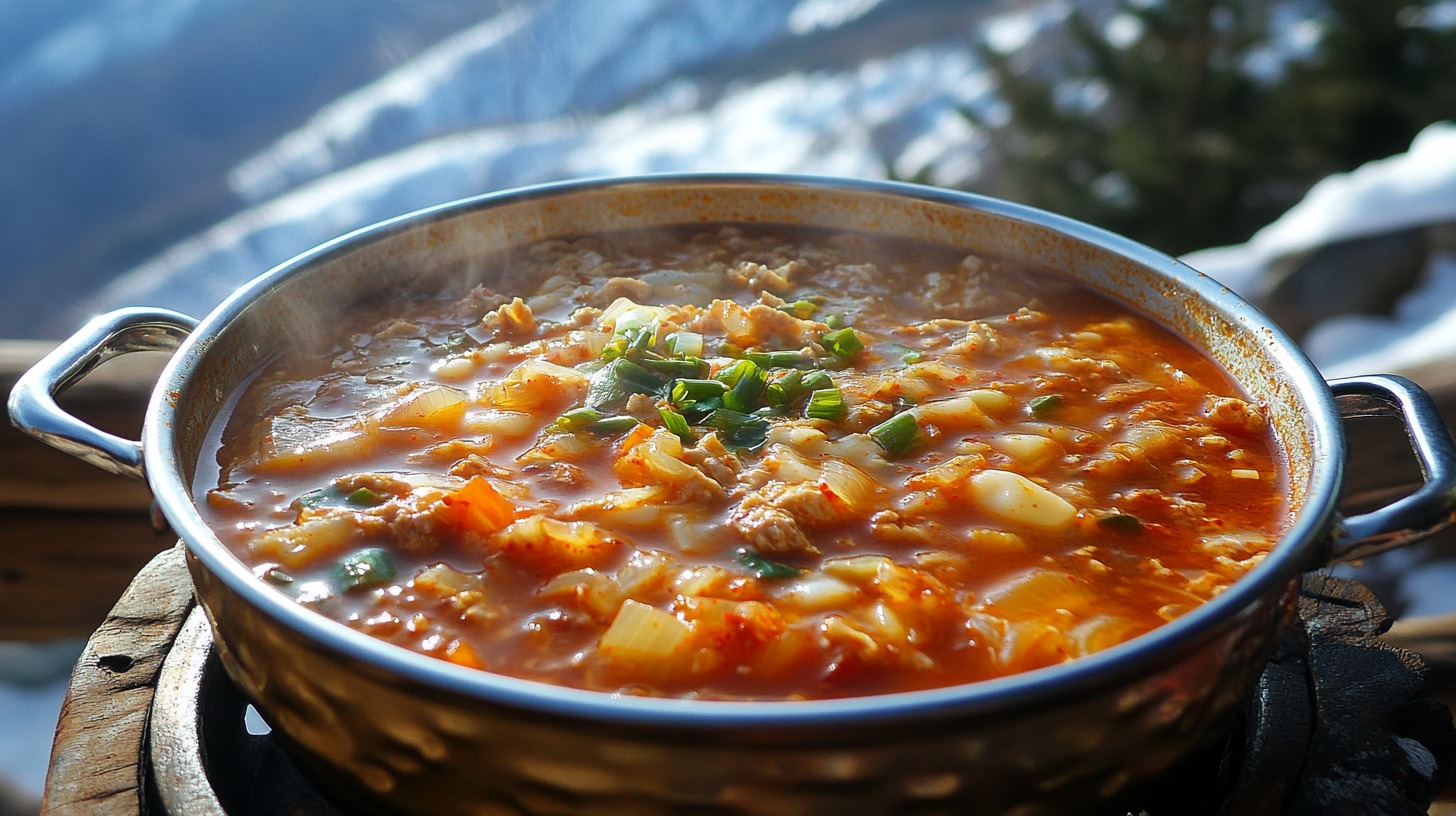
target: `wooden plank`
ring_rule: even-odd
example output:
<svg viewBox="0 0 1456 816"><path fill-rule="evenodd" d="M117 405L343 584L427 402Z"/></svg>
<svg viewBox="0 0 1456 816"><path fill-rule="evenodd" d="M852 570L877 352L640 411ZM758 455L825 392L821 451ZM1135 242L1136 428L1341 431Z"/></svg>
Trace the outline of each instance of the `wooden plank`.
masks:
<svg viewBox="0 0 1456 816"><path fill-rule="evenodd" d="M149 710L160 668L192 605L192 586L180 548L175 547L157 556L143 569L86 646L70 682L57 729L41 813L47 816L134 816L146 812L143 758Z"/></svg>
<svg viewBox="0 0 1456 816"><path fill-rule="evenodd" d="M0 508L0 640L35 641L88 636L102 621L111 607L148 560L175 541L175 535L154 531L145 512L80 513L49 510L32 511Z"/></svg>

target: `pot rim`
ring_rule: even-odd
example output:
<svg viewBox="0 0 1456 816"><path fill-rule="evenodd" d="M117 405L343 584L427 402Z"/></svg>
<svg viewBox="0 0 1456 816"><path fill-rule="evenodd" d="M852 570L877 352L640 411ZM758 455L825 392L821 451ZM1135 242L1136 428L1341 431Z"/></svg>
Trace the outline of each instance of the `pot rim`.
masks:
<svg viewBox="0 0 1456 816"><path fill-rule="evenodd" d="M425 208L358 229L306 251L239 287L200 322L168 363L151 398L142 434L145 471L157 503L194 558L249 604L315 644L364 662L378 670L464 698L543 714L607 723L713 729L761 726L826 727L971 714L990 715L1055 697L1078 694L1166 664L1216 634L1221 627L1317 564L1335 520L1344 466L1344 436L1334 397L1317 369L1282 330L1232 291L1168 255L1096 227L1027 206L974 194L904 183L793 174L673 173L566 181L490 193ZM1308 486L1303 503L1269 556L1227 590L1179 618L1117 646L1058 665L1001 678L919 691L811 701L713 701L624 696L559 686L461 667L378 640L301 606L265 584L223 546L198 513L175 450L174 430L180 394L217 336L257 300L289 278L364 245L477 210L592 190L623 189L645 185L706 186L765 186L875 193L976 210L1054 230L1152 269L1196 291L1214 311L1246 331L1257 332L1308 414L1311 438Z"/></svg>

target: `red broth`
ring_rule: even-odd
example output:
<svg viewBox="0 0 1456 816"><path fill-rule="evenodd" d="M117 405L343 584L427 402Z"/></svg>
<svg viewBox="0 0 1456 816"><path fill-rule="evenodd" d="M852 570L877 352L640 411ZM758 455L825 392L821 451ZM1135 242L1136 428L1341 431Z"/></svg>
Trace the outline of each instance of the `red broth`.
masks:
<svg viewBox="0 0 1456 816"><path fill-rule="evenodd" d="M517 278L540 282L534 292L474 291L399 304L270 364L243 388L199 471L200 507L223 541L263 579L307 607L375 637L466 667L603 692L716 699L812 699L895 692L979 681L1051 665L1107 648L1174 619L1227 588L1270 551L1286 516L1282 460L1263 411L1202 353L1140 314L1062 280L940 247L847 234L729 227L541 243L511 260Z"/></svg>

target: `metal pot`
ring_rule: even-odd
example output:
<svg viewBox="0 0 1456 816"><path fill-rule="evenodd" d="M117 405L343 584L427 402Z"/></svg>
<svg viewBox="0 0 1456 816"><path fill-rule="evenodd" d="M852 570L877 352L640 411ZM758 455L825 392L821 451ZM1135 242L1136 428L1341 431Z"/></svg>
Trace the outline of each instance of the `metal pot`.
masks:
<svg viewBox="0 0 1456 816"><path fill-rule="evenodd" d="M251 281L200 322L169 311L126 309L98 317L28 373L11 394L10 415L23 430L107 470L148 479L162 513L185 542L199 602L207 611L224 667L313 774L339 799L368 809L422 813L731 813L934 812L1043 814L1085 811L1122 800L1215 736L1243 699L1287 621L1302 572L1416 539L1456 518L1456 449L1425 392L1399 377L1376 376L1326 383L1288 337L1230 291L1167 256L1086 225L1014 204L910 185L813 178L715 175L649 177L544 186L470 199L403 216L331 241ZM533 241L620 229L702 222L805 224L936 241L1058 272L1150 313L1222 363L1268 409L1287 459L1291 511L1286 534L1266 560L1221 596L1147 635L1090 657L1008 678L929 691L829 701L742 703L625 698L540 684L456 667L370 638L296 605L258 580L220 544L193 506L192 478L205 437L242 382L298 332L357 302L434 275L467 273L476 259ZM1343 519L1338 512L1345 456L1341 418L1374 413L1401 416L1428 478L1416 493L1371 513ZM151 399L140 443L102 433L59 410L52 397L111 355L177 349ZM523 282L491 279L492 288L506 292Z"/></svg>

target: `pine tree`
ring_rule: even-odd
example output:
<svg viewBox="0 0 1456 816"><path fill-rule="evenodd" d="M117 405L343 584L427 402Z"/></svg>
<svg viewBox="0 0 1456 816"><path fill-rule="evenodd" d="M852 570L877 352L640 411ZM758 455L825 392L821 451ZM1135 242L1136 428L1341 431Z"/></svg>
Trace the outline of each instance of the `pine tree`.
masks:
<svg viewBox="0 0 1456 816"><path fill-rule="evenodd" d="M1431 0L1118 0L1111 16L1096 20L1080 10L1069 15L1060 61L1037 67L983 45L978 51L996 78L1008 115L1003 123L968 111L967 116L990 133L992 160L1003 174L987 192L1022 200L1121 232L1172 253L1243 240L1297 201L1318 178L1403 149L1423 125L1456 115L1456 34L1418 25ZM1273 28L1280 10L1308 10L1324 26L1313 53L1281 63L1286 47Z"/></svg>

